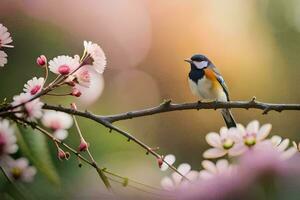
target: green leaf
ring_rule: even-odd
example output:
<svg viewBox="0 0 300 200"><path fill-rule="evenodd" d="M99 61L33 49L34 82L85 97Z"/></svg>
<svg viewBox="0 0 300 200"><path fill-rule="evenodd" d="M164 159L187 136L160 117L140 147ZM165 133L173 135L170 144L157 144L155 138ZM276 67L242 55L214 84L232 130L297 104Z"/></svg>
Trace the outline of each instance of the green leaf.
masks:
<svg viewBox="0 0 300 200"><path fill-rule="evenodd" d="M19 147L21 151L33 164L43 175L45 175L48 180L53 183L59 185L60 183L59 177L55 167L51 159L48 145L45 136L37 131L32 129L31 127L25 127L21 125L18 125L19 132L18 130L16 133L17 139Z"/></svg>

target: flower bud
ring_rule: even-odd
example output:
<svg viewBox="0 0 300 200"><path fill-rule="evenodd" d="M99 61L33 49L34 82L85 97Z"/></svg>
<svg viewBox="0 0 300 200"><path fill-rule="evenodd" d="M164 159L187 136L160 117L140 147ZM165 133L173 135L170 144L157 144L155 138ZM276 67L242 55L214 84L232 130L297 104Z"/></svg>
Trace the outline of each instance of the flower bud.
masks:
<svg viewBox="0 0 300 200"><path fill-rule="evenodd" d="M66 65L63 65L58 68L58 72L62 75L66 75L70 73L70 67Z"/></svg>
<svg viewBox="0 0 300 200"><path fill-rule="evenodd" d="M44 67L45 66L47 62L47 58L43 55L41 55L37 58L36 62L40 67Z"/></svg>
<svg viewBox="0 0 300 200"><path fill-rule="evenodd" d="M163 158L161 157L157 159L157 162L160 169L163 163Z"/></svg>
<svg viewBox="0 0 300 200"><path fill-rule="evenodd" d="M70 105L73 110L77 110L77 107L75 103L74 102L70 104Z"/></svg>
<svg viewBox="0 0 300 200"><path fill-rule="evenodd" d="M70 156L69 152L65 152L61 149L59 147L58 152L58 154L57 155L59 160L68 160Z"/></svg>
<svg viewBox="0 0 300 200"><path fill-rule="evenodd" d="M78 150L82 152L82 151L86 151L88 148L89 144L82 138L81 137L79 148L78 146Z"/></svg>
<svg viewBox="0 0 300 200"><path fill-rule="evenodd" d="M76 97L80 97L81 96L81 92L78 90L80 89L78 89L74 87L73 86L71 95Z"/></svg>

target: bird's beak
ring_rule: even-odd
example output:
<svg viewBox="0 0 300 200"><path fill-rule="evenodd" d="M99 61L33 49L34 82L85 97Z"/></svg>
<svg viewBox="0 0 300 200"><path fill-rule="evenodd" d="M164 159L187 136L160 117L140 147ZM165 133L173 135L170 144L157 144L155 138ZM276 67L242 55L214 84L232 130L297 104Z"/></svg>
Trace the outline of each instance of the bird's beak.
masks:
<svg viewBox="0 0 300 200"><path fill-rule="evenodd" d="M192 61L188 59L186 59L183 61L190 63L192 63Z"/></svg>

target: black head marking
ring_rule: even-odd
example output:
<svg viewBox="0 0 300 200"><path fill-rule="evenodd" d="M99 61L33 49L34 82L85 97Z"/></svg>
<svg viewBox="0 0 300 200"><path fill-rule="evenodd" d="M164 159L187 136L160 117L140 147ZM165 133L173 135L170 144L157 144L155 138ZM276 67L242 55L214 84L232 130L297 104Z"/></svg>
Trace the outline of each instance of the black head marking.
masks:
<svg viewBox="0 0 300 200"><path fill-rule="evenodd" d="M210 60L204 55L200 54L196 54L192 56L191 59L192 61L196 61L201 62L202 61L206 61L210 63Z"/></svg>

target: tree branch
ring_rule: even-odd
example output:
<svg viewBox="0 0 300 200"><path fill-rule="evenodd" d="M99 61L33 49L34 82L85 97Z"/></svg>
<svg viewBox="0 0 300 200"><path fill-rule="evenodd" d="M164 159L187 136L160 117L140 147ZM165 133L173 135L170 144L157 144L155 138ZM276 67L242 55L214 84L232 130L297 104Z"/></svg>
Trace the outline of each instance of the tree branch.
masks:
<svg viewBox="0 0 300 200"><path fill-rule="evenodd" d="M55 110L65 112L71 114L80 116L91 119L100 123L107 126L106 122L113 123L117 121L125 120L140 117L152 115L167 112L177 111L184 110L189 110L196 109L194 110L209 109L214 109L231 108L252 109L256 109L263 110L263 114L268 114L268 112L273 111L281 112L285 110L300 110L300 104L281 104L267 103L256 101L254 97L251 101L242 101L220 102L217 101L209 102L182 103L182 104L173 103L169 100L164 102L158 106L144 109L135 111L129 111L129 112L112 115L105 116L97 115L91 113L87 111L83 112L59 106L45 105L44 108L45 109Z"/></svg>
<svg viewBox="0 0 300 200"><path fill-rule="evenodd" d="M258 109L263 110L263 114L267 114L268 112L273 110L279 112L286 110L300 110L300 104L278 104L266 103L260 102L255 100L255 96L251 101L242 101L220 102L216 101L210 102L202 102L175 104L177 103L171 103L171 100L167 100L155 107L134 111L119 114L104 116L100 115L96 115L87 111L84 112L60 106L44 105L44 109L54 110L76 115L93 120L101 124L106 127L112 131L113 130L126 137L129 141L133 141L140 146L145 149L147 154L151 154L158 159L162 157L147 145L129 133L113 125L113 123L117 121L124 120L157 114L167 112L196 109L196 110L205 109L214 109L231 108L254 109ZM174 166L170 165L163 160L170 168L185 178L185 176L179 172L177 170Z"/></svg>

